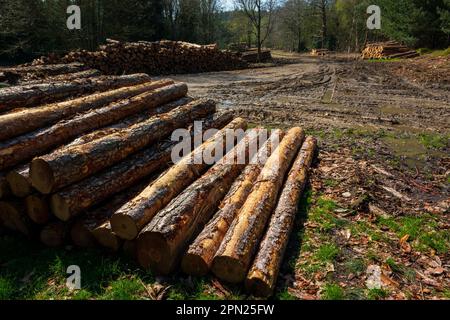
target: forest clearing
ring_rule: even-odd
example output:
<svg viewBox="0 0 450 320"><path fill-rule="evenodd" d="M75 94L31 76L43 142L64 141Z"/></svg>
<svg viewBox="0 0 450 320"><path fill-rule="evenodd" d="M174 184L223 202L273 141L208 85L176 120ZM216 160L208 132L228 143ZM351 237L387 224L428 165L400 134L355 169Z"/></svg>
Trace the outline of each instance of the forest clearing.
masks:
<svg viewBox="0 0 450 320"><path fill-rule="evenodd" d="M204 0L0 0L0 300L242 300L235 304L223 303L236 315L253 306L258 315L286 312L302 309L301 300L450 300L450 0ZM181 314L210 314L206 307L182 302ZM167 309L160 302L151 304L170 314L177 302Z"/></svg>

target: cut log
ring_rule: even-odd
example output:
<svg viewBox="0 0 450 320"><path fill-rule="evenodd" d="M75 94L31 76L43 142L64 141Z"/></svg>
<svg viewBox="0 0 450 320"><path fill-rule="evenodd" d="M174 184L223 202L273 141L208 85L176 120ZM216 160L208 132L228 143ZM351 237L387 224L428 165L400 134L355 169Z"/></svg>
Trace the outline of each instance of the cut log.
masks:
<svg viewBox="0 0 450 320"><path fill-rule="evenodd" d="M181 98L185 96L187 92L187 85L180 83L158 89L127 99L116 102L104 107L77 116L67 121L62 121L50 127L41 129L25 135L12 139L0 144L0 170L22 163L37 155L41 155L50 150L67 142L83 133L115 123L122 119L143 111L155 109L158 106Z"/></svg>
<svg viewBox="0 0 450 320"><path fill-rule="evenodd" d="M268 159L257 180L252 191L242 207L239 213L228 230L222 243L213 260L211 271L219 278L230 283L238 283L244 281L246 276L259 241L263 235L264 229L276 204L277 199L286 174L303 141L304 135L303 130L297 127L289 130L278 147Z"/></svg>
<svg viewBox="0 0 450 320"><path fill-rule="evenodd" d="M143 74L133 74L135 75L115 76L104 76L95 78L81 79L75 80L68 82L60 82L20 86L16 86L0 89L0 113L16 108L23 108L35 106L40 104L54 102L69 97L100 91L138 84L150 81L149 75Z"/></svg>
<svg viewBox="0 0 450 320"><path fill-rule="evenodd" d="M6 197L11 193L9 184L6 178L6 174L1 172L0 173L0 199L2 199Z"/></svg>
<svg viewBox="0 0 450 320"><path fill-rule="evenodd" d="M217 251L229 227L250 193L266 161L271 149L271 144L282 138L283 134L282 130L275 130L267 141L259 150L257 155L255 155L256 159L252 160L233 184L224 199L221 203L220 208L211 220L191 245L184 256L181 264L183 272L192 275L199 276L207 274L209 272L213 258Z"/></svg>
<svg viewBox="0 0 450 320"><path fill-rule="evenodd" d="M81 213L88 208L102 201L110 196L123 190L129 187L139 180L163 168L169 164L171 159L172 147L178 143L169 141L159 143L134 154L121 162L95 175L85 179L62 190L51 196L51 206L53 214L63 221L66 221L75 216ZM232 117L231 113L227 112L215 117L215 115L205 119L203 127L206 130L213 128L222 128Z"/></svg>
<svg viewBox="0 0 450 320"><path fill-rule="evenodd" d="M157 176L145 177L143 181L136 184L111 198L109 201L105 201L96 208L86 211L85 214L76 220L71 229L71 238L74 244L80 247L87 247L96 244L97 242L93 234L93 231L108 221L112 214L125 203L129 201L138 194L150 183L155 180Z"/></svg>
<svg viewBox="0 0 450 320"><path fill-rule="evenodd" d="M126 240L132 240L136 238L140 230L153 218L155 214L165 206L185 188L199 177L210 166L203 161L199 164L193 163L193 157L197 154L202 154L204 150L218 146L224 148L226 141L226 133L230 130L245 129L247 125L246 121L241 118L236 118L224 128L169 169L167 173L161 177L131 201L118 210L111 218L111 222L113 230L118 236Z"/></svg>
<svg viewBox="0 0 450 320"><path fill-rule="evenodd" d="M70 73L79 72L86 69L86 66L80 63L71 63L67 64L57 64L39 65L23 66L3 68L0 69L1 72L11 72L19 74L29 74L27 73L46 75L53 75Z"/></svg>
<svg viewBox="0 0 450 320"><path fill-rule="evenodd" d="M272 294L275 286L281 264L298 209L298 204L307 181L308 172L313 159L316 146L316 140L312 137L307 137L290 171L285 185L278 201L277 206L271 219L268 228L259 248L255 259L246 279L245 285L248 292L256 296L267 297Z"/></svg>
<svg viewBox="0 0 450 320"><path fill-rule="evenodd" d="M68 224L58 221L51 223L47 225L41 230L40 235L40 239L43 244L49 247L59 247L65 244L67 240L70 228Z"/></svg>
<svg viewBox="0 0 450 320"><path fill-rule="evenodd" d="M21 83L23 85L39 84L44 83L64 81L68 81L87 78L98 77L102 75L100 71L95 69L89 69L84 71L69 73L50 76L40 79L30 80L22 80Z"/></svg>
<svg viewBox="0 0 450 320"><path fill-rule="evenodd" d="M92 233L96 240L101 246L110 249L111 251L118 252L121 247L123 243L123 240L121 239L113 233L111 226L110 221L108 220L93 230Z"/></svg>
<svg viewBox="0 0 450 320"><path fill-rule="evenodd" d="M29 164L20 166L15 169L10 171L6 176L6 178L9 184L12 194L17 197L22 198L26 197L32 193L33 189L31 185L31 181L29 175Z"/></svg>
<svg viewBox="0 0 450 320"><path fill-rule="evenodd" d="M82 145L68 148L63 151L36 158L31 162L30 173L32 184L39 192L46 194L55 191L89 176L124 159L129 155L171 134L173 130L184 126L194 120L215 112L215 103L211 100L197 100L163 115L153 117L147 120L104 137Z"/></svg>
<svg viewBox="0 0 450 320"><path fill-rule="evenodd" d="M5 222L6 220L5 226L11 229L19 232L26 236L26 237L31 238L35 235L37 229L35 224L29 219L26 213L26 209L22 201L13 200L11 201L0 201L0 211L4 212Z"/></svg>
<svg viewBox="0 0 450 320"><path fill-rule="evenodd" d="M68 118L78 113L82 113L91 109L95 109L121 99L130 98L139 94L173 84L173 80L160 80L162 81L148 82L134 86L121 88L91 95L67 101L36 107L6 114L0 116L0 126L2 129L0 133L0 140L8 139L43 127L54 123L61 119Z"/></svg>
<svg viewBox="0 0 450 320"><path fill-rule="evenodd" d="M50 211L48 197L42 195L38 195L30 195L26 197L25 201L27 214L30 219L35 223L40 225L44 225L49 221L51 216Z"/></svg>
<svg viewBox="0 0 450 320"><path fill-rule="evenodd" d="M145 268L150 268L154 273L166 275L173 271L181 255L189 243L208 221L231 186L234 181L245 166L245 162L238 162L238 153L248 153L248 145L254 145L258 138L257 131L250 131L243 140L220 161L211 168L201 177L170 202L164 209L157 213L151 221L139 234L137 241L137 254L140 265Z"/></svg>

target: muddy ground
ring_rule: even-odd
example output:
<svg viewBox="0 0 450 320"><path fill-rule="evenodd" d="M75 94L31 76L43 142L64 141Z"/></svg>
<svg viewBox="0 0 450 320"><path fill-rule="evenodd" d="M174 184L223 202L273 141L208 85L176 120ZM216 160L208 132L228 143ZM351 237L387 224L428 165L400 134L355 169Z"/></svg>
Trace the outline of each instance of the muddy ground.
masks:
<svg viewBox="0 0 450 320"><path fill-rule="evenodd" d="M276 52L274 63L262 67L237 71L173 76L177 80L187 82L192 96L212 98L218 102L219 108L232 110L255 125L270 127L300 126L319 139L320 151L311 176L311 184L302 203L302 208L288 254L295 258L287 259L277 291L278 297L307 299L322 298L428 299L450 298L450 266L449 253L450 243L449 196L450 174L450 59L425 57L413 60L392 62L367 62L344 56L333 56L322 58Z"/></svg>

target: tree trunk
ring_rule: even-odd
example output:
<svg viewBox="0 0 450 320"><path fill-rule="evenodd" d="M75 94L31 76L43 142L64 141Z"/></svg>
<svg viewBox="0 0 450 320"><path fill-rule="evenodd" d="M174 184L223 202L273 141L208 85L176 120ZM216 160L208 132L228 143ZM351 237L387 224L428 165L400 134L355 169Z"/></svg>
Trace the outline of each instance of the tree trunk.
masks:
<svg viewBox="0 0 450 320"><path fill-rule="evenodd" d="M237 158L238 152L248 153L248 144L253 145L258 138L257 134L249 134L221 161L216 164L197 180L169 203L164 209L160 211L140 233L137 239L137 252L139 264L145 268L150 268L154 273L167 275L175 268L180 256L192 239L208 221L231 186L244 167L246 163L239 163Z"/></svg>
<svg viewBox="0 0 450 320"><path fill-rule="evenodd" d="M50 219L50 211L48 197L41 195L29 195L25 200L27 214L30 219L36 224L43 225L47 223Z"/></svg>
<svg viewBox="0 0 450 320"><path fill-rule="evenodd" d="M65 221L81 213L86 209L102 201L110 196L127 188L139 180L166 166L170 163L172 149L176 142L167 141L159 143L132 155L123 161L114 166L109 168L98 174L83 180L53 195L51 199L52 212L60 219ZM214 116L207 118L206 123L203 127L206 130L212 128L222 128L230 119L232 113L223 113L218 117Z"/></svg>
<svg viewBox="0 0 450 320"><path fill-rule="evenodd" d="M218 251L213 260L212 267L213 273L219 278L228 282L235 283L242 282L245 278L252 259L267 222L276 204L277 199L286 174L303 141L304 133L300 128L296 127L289 130L277 149L273 153L266 163L257 180L251 193L242 207L238 215L230 227Z"/></svg>
<svg viewBox="0 0 450 320"><path fill-rule="evenodd" d="M209 272L213 258L217 251L229 227L250 193L267 159L265 156L270 155L270 146L276 137L282 137L282 130L277 130L272 133L271 137L258 152L257 157L258 161L251 161L246 167L240 176L233 184L224 199L221 203L220 208L211 220L191 245L183 258L181 266L183 271L188 274L199 276L207 274Z"/></svg>
<svg viewBox="0 0 450 320"><path fill-rule="evenodd" d="M82 145L73 147L34 159L30 166L30 174L33 186L42 193L47 194L83 179L122 160L131 154L171 134L173 130L180 128L194 120L215 112L215 103L211 100L198 100L174 110L159 117L154 117L104 137Z"/></svg>
<svg viewBox="0 0 450 320"><path fill-rule="evenodd" d="M95 94L71 100L42 106L2 115L0 117L0 126L2 129L0 132L0 140L8 139L43 127L54 123L62 119L69 118L75 114L98 108L118 100L127 98L152 90L173 84L173 80L161 80L163 81L149 82L129 87L125 87L113 90Z"/></svg>
<svg viewBox="0 0 450 320"><path fill-rule="evenodd" d="M75 117L67 121L62 121L50 127L41 129L25 135L12 139L0 144L0 170L19 164L30 159L35 156L47 152L53 148L65 143L85 132L115 123L122 119L146 110L150 111L157 106L183 97L187 92L187 86L181 83L169 86L136 96L130 99L125 99L111 104L102 108L93 110Z"/></svg>
<svg viewBox="0 0 450 320"><path fill-rule="evenodd" d="M10 201L0 201L0 212L3 212L4 221L6 222L5 226L13 230L17 231L30 238L34 237L36 230L36 226L27 216L25 207L22 201L14 200Z"/></svg>
<svg viewBox="0 0 450 320"><path fill-rule="evenodd" d="M102 91L141 83L150 81L149 75L144 74L134 74L136 75L114 76L105 76L89 79L80 79L67 82L43 83L44 84L16 86L0 89L0 113L16 108L23 108L30 107L45 103L48 103L60 100L76 95L81 95L91 93L97 91Z"/></svg>
<svg viewBox="0 0 450 320"><path fill-rule="evenodd" d="M246 121L241 118L236 118L219 132L173 166L168 171L156 181L150 185L139 195L121 208L112 216L111 221L113 231L120 237L126 240L132 240L136 238L139 232L155 215L160 210L165 206L185 188L201 175L209 166L203 160L200 164L193 163L193 159L194 155L203 154L203 151L215 146L219 146L223 149L226 142L226 134L227 130L245 129L247 125Z"/></svg>
<svg viewBox="0 0 450 320"><path fill-rule="evenodd" d="M65 244L69 235L70 227L68 224L58 221L57 222L53 222L47 225L41 230L40 235L40 239L43 244L49 247L59 247Z"/></svg>
<svg viewBox="0 0 450 320"><path fill-rule="evenodd" d="M0 199L2 199L6 197L11 193L9 184L6 178L6 174L1 172L0 173Z"/></svg>
<svg viewBox="0 0 450 320"><path fill-rule="evenodd" d="M11 191L13 195L20 198L24 198L31 194L33 190L30 179L29 174L29 165L25 164L20 166L9 172L6 176L6 178L9 184Z"/></svg>
<svg viewBox="0 0 450 320"><path fill-rule="evenodd" d="M285 185L278 201L277 206L271 219L268 228L259 248L257 255L247 276L245 285L248 291L255 296L269 297L272 294L275 286L281 264L298 209L298 204L307 181L308 172L313 159L316 146L316 140L312 137L308 137L302 147L290 171Z"/></svg>
<svg viewBox="0 0 450 320"><path fill-rule="evenodd" d="M87 247L95 244L96 240L92 232L97 228L109 220L113 212L114 212L141 192L146 186L157 178L157 174L144 178L144 181L139 182L119 193L109 200L107 200L94 209L86 211L84 215L77 219L71 229L71 238L74 244L80 247Z"/></svg>

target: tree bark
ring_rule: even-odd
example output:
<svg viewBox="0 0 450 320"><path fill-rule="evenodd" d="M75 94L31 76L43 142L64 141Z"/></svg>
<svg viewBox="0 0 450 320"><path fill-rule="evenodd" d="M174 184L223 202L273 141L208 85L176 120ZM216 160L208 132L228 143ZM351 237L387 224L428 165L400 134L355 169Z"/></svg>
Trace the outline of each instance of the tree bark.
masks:
<svg viewBox="0 0 450 320"><path fill-rule="evenodd" d="M136 153L116 165L106 169L95 175L85 179L62 190L51 197L51 205L53 214L64 221L82 213L86 209L102 201L110 196L123 190L129 187L139 180L165 167L170 163L172 149L176 142L168 141L164 141ZM206 119L206 124L203 126L205 130L212 128L222 128L230 119L232 113L223 113L219 117L213 116Z"/></svg>
<svg viewBox="0 0 450 320"><path fill-rule="evenodd" d="M163 210L159 211L151 221L140 233L137 239L137 250L138 260L141 266L151 269L154 273L166 275L173 271L182 253L192 239L208 221L231 186L244 167L246 163L239 163L237 157L238 152L248 153L248 144L253 145L258 138L257 134L249 134L232 150L227 154L223 160L218 162L203 175L169 203Z"/></svg>
<svg viewBox="0 0 450 320"><path fill-rule="evenodd" d="M276 204L277 199L286 174L303 141L304 133L300 128L296 127L289 130L280 144L267 161L256 182L253 190L242 207L238 215L230 227L220 247L213 260L212 267L213 273L219 278L231 283L238 283L244 281L249 267L259 241L263 234L267 222Z"/></svg>
<svg viewBox="0 0 450 320"><path fill-rule="evenodd" d="M226 132L229 130L245 129L247 125L246 121L241 118L236 118L229 124L211 138L204 143L169 169L167 173L162 176L131 201L123 206L112 216L111 221L113 231L120 237L126 240L132 240L136 238L139 232L155 215L160 210L165 206L185 188L201 175L209 166L203 161L197 164L192 161L195 154L203 154L204 150L215 146L219 146L223 149L225 145Z"/></svg>
<svg viewBox="0 0 450 320"><path fill-rule="evenodd" d="M29 174L29 165L25 164L18 167L13 170L9 171L6 176L6 180L8 181L11 191L13 195L20 198L24 198L31 194L33 190L30 179Z"/></svg>
<svg viewBox="0 0 450 320"><path fill-rule="evenodd" d="M43 127L54 123L62 119L70 117L78 113L86 112L91 109L95 109L119 100L132 97L148 91L156 89L173 84L173 80L162 80L160 81L148 82L134 86L121 88L104 92L98 93L68 101L45 105L34 108L27 109L2 115L0 115L0 126L2 129L0 132L0 140L8 139Z"/></svg>
<svg viewBox="0 0 450 320"><path fill-rule="evenodd" d="M25 207L22 201L14 200L9 201L0 201L0 211L3 212L4 221L6 222L5 226L11 229L19 232L26 236L26 237L31 238L35 235L36 230L36 226L27 216Z"/></svg>
<svg viewBox="0 0 450 320"><path fill-rule="evenodd" d="M41 225L45 225L51 218L48 197L41 195L34 195L30 195L26 197L25 201L27 214L30 219L35 223Z"/></svg>
<svg viewBox="0 0 450 320"><path fill-rule="evenodd" d="M40 79L36 79L28 81L21 81L21 84L24 85L39 84L53 82L66 81L70 81L78 79L83 79L87 78L98 77L102 75L102 74L99 70L93 69L90 69L86 70L77 72L61 74L47 77Z"/></svg>
<svg viewBox="0 0 450 320"><path fill-rule="evenodd" d="M31 85L16 86L0 89L0 113L16 108L23 108L35 106L40 104L53 102L67 98L76 95L81 95L99 91L137 84L150 81L149 75L144 74L133 74L135 75L115 76L104 76L95 78L81 79L65 82L46 83Z"/></svg>
<svg viewBox="0 0 450 320"><path fill-rule="evenodd" d="M1 172L0 173L0 199L2 199L6 197L11 193L9 184L6 178L6 174Z"/></svg>
<svg viewBox="0 0 450 320"><path fill-rule="evenodd" d="M71 238L74 244L80 247L86 247L91 246L97 243L93 233L94 230L109 220L113 212L114 212L119 208L141 192L146 186L157 178L157 174L150 177L146 177L143 181L139 182L119 193L110 199L103 202L95 208L85 211L85 214L76 220L71 230Z"/></svg>
<svg viewBox="0 0 450 320"><path fill-rule="evenodd" d="M83 133L115 123L122 119L144 111L152 112L155 107L168 102L179 99L186 95L187 91L187 86L181 83L165 87L130 98L116 102L102 108L96 109L77 116L67 121L62 121L50 127L41 129L25 135L12 139L0 144L0 170L22 163L37 155L43 154L58 146L67 142Z"/></svg>
<svg viewBox="0 0 450 320"><path fill-rule="evenodd" d="M276 130L260 149L255 159L251 161L231 187L213 218L190 246L183 258L181 266L184 273L191 275L201 276L209 273L213 258L217 251L229 227L250 193L267 159L267 156L270 155L271 143L275 141L275 138L282 138L282 130Z"/></svg>
<svg viewBox="0 0 450 320"><path fill-rule="evenodd" d="M298 204L307 181L308 172L313 159L316 146L316 140L312 137L307 137L290 171L285 185L278 201L277 206L271 219L268 228L259 248L257 255L247 276L245 285L248 291L256 296L268 297L272 294L275 286L281 264L298 209Z"/></svg>
<svg viewBox="0 0 450 320"><path fill-rule="evenodd" d="M122 160L131 154L167 136L174 130L181 127L194 120L215 112L215 103L211 100L198 100L176 109L161 116L154 117L104 137L82 145L69 148L51 154L36 158L30 164L30 176L34 187L42 193L47 194L83 179Z"/></svg>
<svg viewBox="0 0 450 320"><path fill-rule="evenodd" d="M0 72L10 72L20 74L27 74L31 73L33 74L54 75L63 74L76 72L80 72L86 69L87 67L80 63L70 63L68 64L54 64L42 65L22 66L16 67L0 68Z"/></svg>

